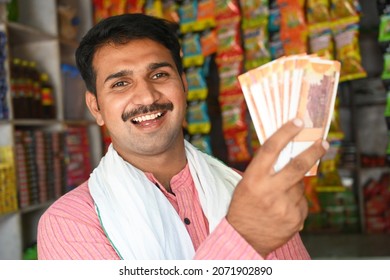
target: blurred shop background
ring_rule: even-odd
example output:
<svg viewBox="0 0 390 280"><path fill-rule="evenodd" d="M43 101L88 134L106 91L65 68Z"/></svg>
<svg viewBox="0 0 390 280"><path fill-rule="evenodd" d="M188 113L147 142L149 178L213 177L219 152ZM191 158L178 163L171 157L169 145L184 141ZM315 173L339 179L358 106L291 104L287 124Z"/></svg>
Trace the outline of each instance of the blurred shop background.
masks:
<svg viewBox="0 0 390 280"><path fill-rule="evenodd" d="M0 6L0 259L36 259L36 230L39 217L56 198L74 188L87 179L110 143L106 129L97 126L84 105L84 85L75 66L74 53L79 41L89 28L108 16L126 13L143 13L165 18L176 23L183 49L183 62L189 84L188 111L184 131L187 139L200 149L243 171L261 145L255 132L237 76L285 55L309 53L340 61L342 66L334 113L328 137L331 147L321 162L317 176L306 178L305 185L310 211L301 237L313 259L390 259L390 1L356 0L201 0L195 1L153 0L1 0Z"/></svg>

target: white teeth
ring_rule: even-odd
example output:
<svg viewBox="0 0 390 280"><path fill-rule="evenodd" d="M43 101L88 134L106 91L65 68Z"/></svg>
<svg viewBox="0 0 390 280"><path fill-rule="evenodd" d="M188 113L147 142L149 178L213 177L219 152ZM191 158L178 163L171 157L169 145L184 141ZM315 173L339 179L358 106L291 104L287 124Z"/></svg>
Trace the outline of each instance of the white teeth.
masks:
<svg viewBox="0 0 390 280"><path fill-rule="evenodd" d="M138 117L137 117L132 120L138 123L149 120L152 120L157 118L163 115L162 114L161 112L153 114L145 115Z"/></svg>

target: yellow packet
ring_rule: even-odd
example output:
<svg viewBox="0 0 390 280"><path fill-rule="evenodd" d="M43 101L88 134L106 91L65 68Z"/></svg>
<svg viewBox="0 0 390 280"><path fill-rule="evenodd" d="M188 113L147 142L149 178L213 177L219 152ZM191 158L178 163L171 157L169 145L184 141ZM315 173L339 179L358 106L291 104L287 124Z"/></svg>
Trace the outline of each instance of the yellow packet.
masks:
<svg viewBox="0 0 390 280"><path fill-rule="evenodd" d="M358 0L330 0L330 15L332 20L337 20L345 18L354 17L359 16L360 12L360 5Z"/></svg>
<svg viewBox="0 0 390 280"><path fill-rule="evenodd" d="M356 79L363 78L367 76L367 74L363 67L361 63L361 58L359 42L359 26L357 22L353 19L348 19L335 22L333 29L335 43L336 49L336 59L342 63L341 71L340 82Z"/></svg>
<svg viewBox="0 0 390 280"><path fill-rule="evenodd" d="M328 23L324 24L312 26L309 30L309 34L308 38L309 44L309 52L316 54L321 57L332 60L335 55L335 49L333 39L333 35L331 27Z"/></svg>
<svg viewBox="0 0 390 280"><path fill-rule="evenodd" d="M329 0L307 0L306 7L306 14L307 22L310 24L314 24L318 23L327 22L330 20L329 5Z"/></svg>

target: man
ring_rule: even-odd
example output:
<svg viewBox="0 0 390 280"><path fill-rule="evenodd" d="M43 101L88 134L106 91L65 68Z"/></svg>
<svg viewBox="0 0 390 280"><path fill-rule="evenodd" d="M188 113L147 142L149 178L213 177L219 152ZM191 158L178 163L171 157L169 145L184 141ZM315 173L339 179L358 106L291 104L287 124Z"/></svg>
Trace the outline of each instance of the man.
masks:
<svg viewBox="0 0 390 280"><path fill-rule="evenodd" d="M277 173L273 172L273 165L283 147L302 129L302 121L298 119L288 122L263 145L242 176L212 157L197 150L184 139L182 129L186 108L187 81L182 68L179 43L169 24L163 20L140 14L128 14L109 18L100 22L86 34L76 52L76 62L87 87L86 102L98 125L106 125L112 140L111 146L87 182L57 200L41 217L38 230L38 259L263 259L306 259L310 258L299 237L308 209L301 180L310 168L325 152L329 144L319 139L307 150L292 160L287 166Z"/></svg>

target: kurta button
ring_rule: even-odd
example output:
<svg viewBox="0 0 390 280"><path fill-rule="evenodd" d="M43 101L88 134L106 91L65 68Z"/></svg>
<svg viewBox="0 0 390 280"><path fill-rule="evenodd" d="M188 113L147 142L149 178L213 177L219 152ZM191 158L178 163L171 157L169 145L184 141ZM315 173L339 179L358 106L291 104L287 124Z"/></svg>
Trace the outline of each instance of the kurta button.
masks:
<svg viewBox="0 0 390 280"><path fill-rule="evenodd" d="M184 218L184 222L187 226L188 225L191 223L190 219L186 218Z"/></svg>

